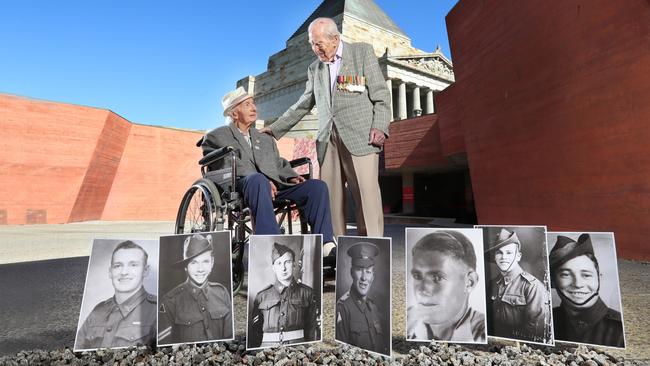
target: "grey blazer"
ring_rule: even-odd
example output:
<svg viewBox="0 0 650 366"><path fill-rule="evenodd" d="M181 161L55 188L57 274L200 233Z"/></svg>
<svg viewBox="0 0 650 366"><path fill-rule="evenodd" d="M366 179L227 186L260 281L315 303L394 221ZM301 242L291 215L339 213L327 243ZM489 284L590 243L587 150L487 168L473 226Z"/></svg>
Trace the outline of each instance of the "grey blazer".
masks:
<svg viewBox="0 0 650 366"><path fill-rule="evenodd" d="M249 131L251 137L252 149L246 140L234 123L230 123L228 126L224 126L214 129L206 134L201 145L204 156L216 149L227 146L231 146L239 150L236 169L238 177L242 177L259 172L275 182L280 187L293 184L288 182L288 179L299 176L291 167L287 160L280 157L274 137L258 132L255 128L251 127ZM230 167L230 159L223 159L210 168L213 169L222 169Z"/></svg>
<svg viewBox="0 0 650 366"><path fill-rule="evenodd" d="M317 59L308 67L305 90L300 99L270 126L274 136L279 139L304 117L316 104L318 111L318 131L316 141L319 164L323 162L333 122L334 123L344 144L353 155L360 156L380 152L381 148L370 145L368 141L371 128L376 128L388 135L388 127L390 120L390 94L371 45L364 43L344 43L339 75L346 76L365 76L367 88L361 93L353 93L339 90L335 87L330 93L329 67Z"/></svg>

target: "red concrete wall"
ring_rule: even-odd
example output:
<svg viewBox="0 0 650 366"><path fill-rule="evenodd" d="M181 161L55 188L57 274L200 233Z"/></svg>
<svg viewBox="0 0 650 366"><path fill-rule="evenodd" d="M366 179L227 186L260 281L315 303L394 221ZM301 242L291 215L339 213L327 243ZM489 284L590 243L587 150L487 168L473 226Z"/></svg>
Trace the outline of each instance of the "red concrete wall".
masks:
<svg viewBox="0 0 650 366"><path fill-rule="evenodd" d="M447 165L447 160L443 153L438 121L438 117L435 113L401 121L392 122L389 127L389 138L386 142L384 155L385 161L385 167L387 171L401 169L408 169L413 170L434 168Z"/></svg>
<svg viewBox="0 0 650 366"><path fill-rule="evenodd" d="M108 110L31 99L0 94L0 127L5 133L0 141L0 169L2 176L0 183L0 224L59 223L93 220L174 220L182 197L187 188L200 176L198 161L203 153L194 145L203 132L134 124ZM278 144L281 155L292 160L296 144L294 139L283 139Z"/></svg>
<svg viewBox="0 0 650 366"><path fill-rule="evenodd" d="M178 207L185 191L193 182L201 177L198 161L202 157L201 150L194 145L204 133L141 125L132 125L126 146L101 218L103 220L175 220Z"/></svg>
<svg viewBox="0 0 650 366"><path fill-rule="evenodd" d="M578 1L483 1L461 0L446 18L457 82L451 93L460 92L460 97L448 98L462 103L461 123L469 162L478 218L480 224L546 224L550 230L611 231L615 232L620 256L648 260L650 255L650 171L650 7L645 0L614 1L602 0ZM439 107L442 121L447 107Z"/></svg>
<svg viewBox="0 0 650 366"><path fill-rule="evenodd" d="M118 167L132 126L130 122L113 113L109 113L99 136L91 159L71 213L68 222L96 220L101 218Z"/></svg>
<svg viewBox="0 0 650 366"><path fill-rule="evenodd" d="M0 140L0 210L6 211L6 224L43 223L59 223L66 222L70 216L101 134L109 111L81 106L35 100L8 95L0 94L0 130L3 136Z"/></svg>

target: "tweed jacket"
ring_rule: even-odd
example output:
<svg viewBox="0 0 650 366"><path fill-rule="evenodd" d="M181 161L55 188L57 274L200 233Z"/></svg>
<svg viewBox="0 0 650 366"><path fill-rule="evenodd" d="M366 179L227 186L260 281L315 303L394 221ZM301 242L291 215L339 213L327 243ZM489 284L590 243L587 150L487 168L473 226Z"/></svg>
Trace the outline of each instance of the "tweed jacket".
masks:
<svg viewBox="0 0 650 366"><path fill-rule="evenodd" d="M252 126L249 131L251 139L252 148L234 123L230 123L229 125L216 128L205 135L201 146L203 151L204 156L215 149L227 146L231 146L239 150L236 169L238 177L242 177L259 172L265 175L266 177L275 182L278 187L294 185L287 180L299 176L290 166L288 161L280 157L274 137L259 132ZM209 168L214 169L223 169L231 166L229 159L222 159Z"/></svg>
<svg viewBox="0 0 650 366"><path fill-rule="evenodd" d="M335 124L342 141L351 154L361 156L380 152L381 148L368 144L370 128L376 128L388 135L388 127L390 120L390 94L371 45L364 43L343 43L343 49L339 76L363 76L366 80L366 89L360 93L338 90L336 84L330 92L329 66L317 59L308 67L305 90L300 99L270 126L275 137L279 139L304 117L316 105L318 112L318 130L316 143L319 165L323 162L333 123Z"/></svg>

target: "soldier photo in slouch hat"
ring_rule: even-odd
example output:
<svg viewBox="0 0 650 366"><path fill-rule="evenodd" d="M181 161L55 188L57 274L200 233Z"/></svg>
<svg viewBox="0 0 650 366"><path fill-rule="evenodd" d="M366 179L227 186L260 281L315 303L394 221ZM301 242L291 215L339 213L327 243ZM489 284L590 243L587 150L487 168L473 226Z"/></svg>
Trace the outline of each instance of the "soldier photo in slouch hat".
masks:
<svg viewBox="0 0 650 366"><path fill-rule="evenodd" d="M321 340L321 328L320 324L322 289L322 235L255 235L250 238L248 289L249 306L247 326L247 349L267 348L276 346L312 342Z"/></svg>
<svg viewBox="0 0 650 366"><path fill-rule="evenodd" d="M490 336L550 345L553 345L550 299L550 292L546 243L546 228L542 226L476 226L484 229L485 249L485 261L487 273L487 331Z"/></svg>
<svg viewBox="0 0 650 366"><path fill-rule="evenodd" d="M74 348L75 351L90 350L101 348L120 348L138 345L150 346L155 344L156 326L156 307L157 303L155 283L157 260L157 241L153 240L127 241L108 239L96 239L93 243L89 264L80 320ZM110 297L98 303L93 298L106 297L107 290L114 292ZM96 304L87 316L83 317L91 303ZM110 279L111 290L108 290L106 279ZM145 289L145 279L149 280L147 286L149 290ZM106 272L108 267L108 277Z"/></svg>
<svg viewBox="0 0 650 366"><path fill-rule="evenodd" d="M391 238L375 238L338 236L338 248L340 254L337 258L337 267L336 285L337 293L335 329L335 339L340 342L391 357L391 282L390 278L391 270Z"/></svg>
<svg viewBox="0 0 650 366"><path fill-rule="evenodd" d="M161 299L158 311L159 321L158 345L166 345L182 343L191 343L233 339L232 298L230 275L230 232L217 232L215 233L199 233L184 235L161 237L161 244L166 250L161 249L161 259L166 258L169 266L165 272L161 271L161 282L172 283L172 279L176 279L175 286L168 290ZM182 277L173 274L182 273ZM176 258L175 263L171 258ZM217 274L212 272L222 272Z"/></svg>

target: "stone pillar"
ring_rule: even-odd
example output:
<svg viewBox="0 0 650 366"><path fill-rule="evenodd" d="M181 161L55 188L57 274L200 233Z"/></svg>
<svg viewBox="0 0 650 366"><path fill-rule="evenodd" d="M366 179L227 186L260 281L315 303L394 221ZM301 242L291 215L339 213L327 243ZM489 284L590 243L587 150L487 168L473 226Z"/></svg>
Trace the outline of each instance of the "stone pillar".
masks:
<svg viewBox="0 0 650 366"><path fill-rule="evenodd" d="M433 99L433 90L428 90L426 96L426 114L431 114L435 113Z"/></svg>
<svg viewBox="0 0 650 366"><path fill-rule="evenodd" d="M416 117L422 115L422 112L420 100L420 88L417 86L414 87L412 96L413 100L413 116Z"/></svg>
<svg viewBox="0 0 650 366"><path fill-rule="evenodd" d="M386 80L386 85L388 89L390 97L389 99L390 103L390 119L391 123L394 119L393 104L392 81L390 78Z"/></svg>
<svg viewBox="0 0 650 366"><path fill-rule="evenodd" d="M398 116L400 120L408 119L407 118L407 114L406 91L406 83L404 82L400 82L398 92Z"/></svg>
<svg viewBox="0 0 650 366"><path fill-rule="evenodd" d="M402 213L406 214L415 212L414 207L414 177L413 172L407 171L402 171Z"/></svg>

